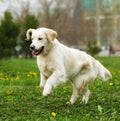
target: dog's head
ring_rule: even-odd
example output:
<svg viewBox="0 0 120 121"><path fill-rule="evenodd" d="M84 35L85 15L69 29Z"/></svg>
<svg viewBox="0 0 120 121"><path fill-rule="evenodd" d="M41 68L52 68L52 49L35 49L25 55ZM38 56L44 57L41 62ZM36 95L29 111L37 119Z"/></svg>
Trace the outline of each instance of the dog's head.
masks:
<svg viewBox="0 0 120 121"><path fill-rule="evenodd" d="M32 40L32 42L30 46L30 50L31 50L33 55L39 55L43 53L47 53L51 48L51 47L54 43L54 41L57 36L57 34L54 30L45 28L40 28L36 29L28 29L26 34L27 38L26 40Z"/></svg>

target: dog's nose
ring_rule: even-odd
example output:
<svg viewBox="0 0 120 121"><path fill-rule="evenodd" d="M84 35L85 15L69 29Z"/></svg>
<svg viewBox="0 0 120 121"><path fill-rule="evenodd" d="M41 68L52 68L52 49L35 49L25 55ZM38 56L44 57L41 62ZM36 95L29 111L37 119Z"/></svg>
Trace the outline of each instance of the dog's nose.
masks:
<svg viewBox="0 0 120 121"><path fill-rule="evenodd" d="M30 50L34 50L35 48L35 46L31 45L30 46Z"/></svg>

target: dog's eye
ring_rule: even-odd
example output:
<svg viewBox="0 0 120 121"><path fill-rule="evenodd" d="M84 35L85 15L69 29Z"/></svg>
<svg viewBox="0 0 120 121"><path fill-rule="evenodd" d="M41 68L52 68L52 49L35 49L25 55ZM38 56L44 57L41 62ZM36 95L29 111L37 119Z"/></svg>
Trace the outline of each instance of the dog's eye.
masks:
<svg viewBox="0 0 120 121"><path fill-rule="evenodd" d="M42 40L43 39L39 37L38 40Z"/></svg>

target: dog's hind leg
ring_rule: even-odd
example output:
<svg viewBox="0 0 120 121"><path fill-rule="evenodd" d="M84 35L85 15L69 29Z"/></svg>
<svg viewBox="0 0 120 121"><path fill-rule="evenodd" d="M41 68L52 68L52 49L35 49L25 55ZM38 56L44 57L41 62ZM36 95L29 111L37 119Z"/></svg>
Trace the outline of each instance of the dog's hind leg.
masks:
<svg viewBox="0 0 120 121"><path fill-rule="evenodd" d="M86 105L89 99L90 92L88 88L88 87L87 83L84 87L82 87L83 96L82 100Z"/></svg>
<svg viewBox="0 0 120 121"><path fill-rule="evenodd" d="M87 84L89 81L88 77L85 76L87 75L82 74L84 75L80 75L80 73L75 79L74 77L73 86L73 91L70 101L71 104L74 104L77 99L78 95L80 91L83 92L83 97L82 101L86 103L85 104L87 103L89 99L90 91L88 89L88 85Z"/></svg>
<svg viewBox="0 0 120 121"><path fill-rule="evenodd" d="M82 79L84 78L80 77L82 78L78 78L81 76L78 75L74 80L72 84L73 86L73 92L71 96L70 103L73 104L75 103L78 97L79 93L79 91L80 91L84 81Z"/></svg>
<svg viewBox="0 0 120 121"><path fill-rule="evenodd" d="M73 83L73 91L70 101L71 104L74 104L76 102L78 95L79 91Z"/></svg>

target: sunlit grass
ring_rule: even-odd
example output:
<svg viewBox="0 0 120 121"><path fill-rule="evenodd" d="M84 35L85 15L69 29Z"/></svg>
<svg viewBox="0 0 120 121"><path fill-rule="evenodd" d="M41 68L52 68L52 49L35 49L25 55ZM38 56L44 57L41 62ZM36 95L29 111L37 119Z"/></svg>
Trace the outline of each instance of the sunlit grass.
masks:
<svg viewBox="0 0 120 121"><path fill-rule="evenodd" d="M42 95L42 91L39 87L39 71L36 64L36 60L34 59L14 59L4 60L4 59L0 61L0 121L119 121L120 119L120 57L99 57L98 59L110 70L113 76L113 78L108 81L104 82L98 79L90 83L89 88L90 86L91 94L90 99L87 105L83 104L81 101L81 94L77 101L74 105L70 105L66 104L70 97L72 92L72 87L70 83L71 82L68 82L54 89L54 96L45 98Z"/></svg>

